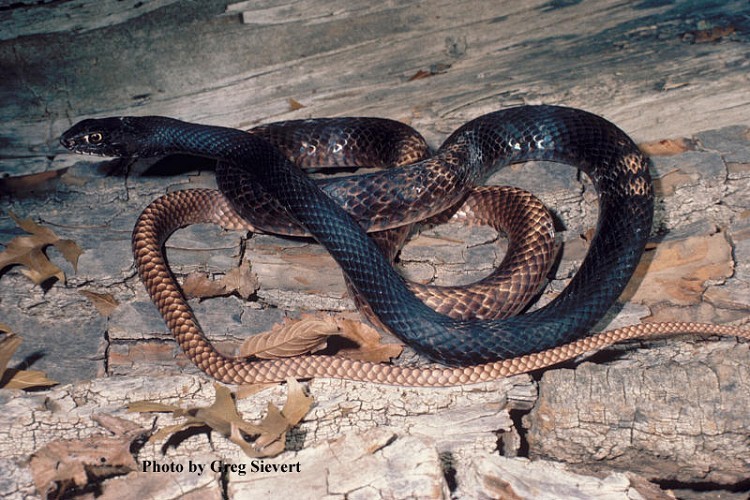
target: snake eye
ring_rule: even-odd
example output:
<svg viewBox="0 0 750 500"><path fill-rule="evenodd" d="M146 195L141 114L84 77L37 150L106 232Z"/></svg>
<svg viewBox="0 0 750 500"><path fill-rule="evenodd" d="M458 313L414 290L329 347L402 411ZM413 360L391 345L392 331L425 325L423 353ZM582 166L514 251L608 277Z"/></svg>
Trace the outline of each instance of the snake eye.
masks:
<svg viewBox="0 0 750 500"><path fill-rule="evenodd" d="M100 143L103 139L103 135L101 133L97 132L93 132L93 133L87 135L86 138L87 143L92 144L96 144Z"/></svg>

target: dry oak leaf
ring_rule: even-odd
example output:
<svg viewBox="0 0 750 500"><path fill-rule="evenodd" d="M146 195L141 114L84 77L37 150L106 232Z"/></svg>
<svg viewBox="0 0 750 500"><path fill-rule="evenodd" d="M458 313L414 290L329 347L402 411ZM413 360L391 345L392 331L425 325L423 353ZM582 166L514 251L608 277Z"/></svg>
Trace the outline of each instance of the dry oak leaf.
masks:
<svg viewBox="0 0 750 500"><path fill-rule="evenodd" d="M86 290L80 290L79 293L89 299L102 317L109 317L114 310L120 303L109 293L99 293Z"/></svg>
<svg viewBox="0 0 750 500"><path fill-rule="evenodd" d="M362 361L378 363L387 362L391 359L399 356L403 350L403 346L399 344L385 344L381 343L381 337L377 330L366 324L354 320L341 318L336 320L341 330L341 335L357 343L358 347L341 349L338 353L343 356Z"/></svg>
<svg viewBox="0 0 750 500"><path fill-rule="evenodd" d="M250 264L242 264L237 267L227 272L222 281L229 292L236 292L242 299L247 299L253 295L258 290L259 286L258 276L251 269Z"/></svg>
<svg viewBox="0 0 750 500"><path fill-rule="evenodd" d="M236 292L242 298L247 299L257 291L259 284L258 279L256 274L252 272L249 265L243 264L229 271L220 279L209 279L207 275L199 272L195 272L188 274L182 284L183 291L188 298L208 298L212 297L225 296Z"/></svg>
<svg viewBox="0 0 750 500"><path fill-rule="evenodd" d="M7 366L11 358L20 345L22 341L20 337L14 334L10 334L4 336L0 341L0 388L15 389L25 389L47 387L58 384L56 381L48 379L43 371L35 370L26 370L8 369ZM0 325L0 330L6 327Z"/></svg>
<svg viewBox="0 0 750 500"><path fill-rule="evenodd" d="M190 272L185 278L181 286L183 292L187 298L206 298L223 296L227 294L225 287L220 280L211 280L206 274L199 272Z"/></svg>
<svg viewBox="0 0 750 500"><path fill-rule="evenodd" d="M216 395L215 403L208 407L187 408L144 401L131 403L128 407L129 412L171 412L175 418L185 418L184 422L162 428L152 436L151 440L165 439L177 432L194 427L209 427L223 435L236 444L250 457L273 457L284 451L287 431L298 424L311 407L313 398L305 394L300 384L295 379L287 379L288 389L287 400L282 411L269 402L267 416L257 425L243 420L236 406L235 398L228 388L219 384L214 384ZM248 442L247 435L253 440Z"/></svg>
<svg viewBox="0 0 750 500"><path fill-rule="evenodd" d="M62 497L69 489L85 487L93 479L100 479L115 475L122 475L137 469L137 464L131 452L133 442L141 439L150 432L126 420L106 415L100 415L92 418L109 431L113 435L97 435L82 439L52 441L31 455L30 466L37 491L44 497Z"/></svg>
<svg viewBox="0 0 750 500"><path fill-rule="evenodd" d="M63 256L73 267L76 272L78 259L83 252L77 244L71 240L59 238L51 229L38 225L30 219L20 219L9 211L10 216L19 227L31 235L29 236L19 236L10 241L3 252L0 252L0 270L13 265L20 265L26 267L20 271L38 285L53 277L65 283L65 276L62 270L51 262L43 251L52 244L61 252Z"/></svg>

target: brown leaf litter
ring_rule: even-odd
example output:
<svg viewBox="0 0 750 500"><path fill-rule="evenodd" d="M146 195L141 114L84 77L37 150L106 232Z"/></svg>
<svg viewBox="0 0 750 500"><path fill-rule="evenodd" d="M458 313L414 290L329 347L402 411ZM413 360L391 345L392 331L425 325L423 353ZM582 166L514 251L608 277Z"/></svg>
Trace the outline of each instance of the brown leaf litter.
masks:
<svg viewBox="0 0 750 500"><path fill-rule="evenodd" d="M260 423L254 424L244 420L237 409L235 397L227 387L215 383L216 401L209 407L182 407L146 401L132 402L128 407L129 412L169 412L176 418L184 418L183 422L162 428L151 436L151 441L168 439L173 434L191 428L207 427L218 432L240 447L247 456L255 458L276 456L285 450L287 432L299 423L312 406L313 398L305 394L300 384L292 378L287 380L288 388L288 396L284 407L280 410L273 404L269 402L266 416Z"/></svg>
<svg viewBox="0 0 750 500"><path fill-rule="evenodd" d="M10 333L10 328L0 323L0 333L5 332L6 334L0 340L0 388L13 389L28 389L46 387L58 384L56 381L48 379L43 371L35 370L22 370L7 368L11 358L22 342L22 339L17 335Z"/></svg>
<svg viewBox="0 0 750 500"><path fill-rule="evenodd" d="M127 474L138 469L132 450L133 443L144 438L150 431L124 419L106 415L100 415L92 418L111 433L91 436L82 439L58 440L50 442L31 456L30 467L37 490L44 498L60 498L73 490L82 489L107 477Z"/></svg>
<svg viewBox="0 0 750 500"><path fill-rule="evenodd" d="M55 278L64 283L65 278L64 272L49 260L45 252L48 246L55 246L76 272L78 259L83 251L74 241L67 239L61 239L50 229L37 224L30 219L20 219L10 211L10 216L19 227L31 235L27 236L18 236L5 245L5 250L0 253L0 270L13 265L19 265L24 267L20 272L39 285L50 279Z"/></svg>
<svg viewBox="0 0 750 500"><path fill-rule="evenodd" d="M307 314L296 320L286 320L283 324L275 325L271 331L254 336L245 341L240 349L240 355L244 357L255 357L261 359L274 359L291 357L318 352L327 348L329 339L333 336L339 336L351 341L352 347L345 347L338 350L337 354L348 358L373 362L386 362L399 355L404 347L398 344L383 344L379 333L373 328L361 322L322 314Z"/></svg>

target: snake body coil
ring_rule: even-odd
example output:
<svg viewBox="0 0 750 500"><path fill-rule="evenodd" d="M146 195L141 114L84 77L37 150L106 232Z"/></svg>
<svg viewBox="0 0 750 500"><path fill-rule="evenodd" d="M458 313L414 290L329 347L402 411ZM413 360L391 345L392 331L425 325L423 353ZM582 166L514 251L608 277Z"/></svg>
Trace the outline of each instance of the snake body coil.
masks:
<svg viewBox="0 0 750 500"><path fill-rule="evenodd" d="M289 123L262 127L253 134L226 128L192 124L163 117L132 117L84 120L64 134L60 143L73 151L114 156L153 156L180 152L218 159L217 180L221 192L186 192L153 202L142 214L132 236L138 271L172 332L189 357L208 374L226 382L243 383L298 377L330 376L394 383L437 385L477 381L537 368L625 338L668 332L676 327L638 327L611 335L591 338L590 328L599 321L624 289L640 258L652 225L653 197L647 159L625 133L601 117L576 109L548 106L526 106L490 113L467 123L450 136L433 157L380 172L328 182L320 188L269 142L288 138ZM439 362L460 368L412 369L369 364L332 357L312 356L283 360L250 362L220 355L205 338L162 258L161 245L172 230L193 222L216 222L228 227L253 227L264 224L247 208L259 199L267 199L289 234L310 234L325 246L344 271L347 278L381 322L419 352ZM566 289L551 303L528 314L502 319L452 318L434 311L415 296L365 230L394 228L462 204L471 189L499 167L528 160L547 160L570 164L587 173L599 194L599 218L587 257ZM297 164L321 150L304 143ZM348 123L329 119L322 125L338 129ZM408 156L387 161L406 164L412 159ZM377 149L379 139L367 136Z"/></svg>

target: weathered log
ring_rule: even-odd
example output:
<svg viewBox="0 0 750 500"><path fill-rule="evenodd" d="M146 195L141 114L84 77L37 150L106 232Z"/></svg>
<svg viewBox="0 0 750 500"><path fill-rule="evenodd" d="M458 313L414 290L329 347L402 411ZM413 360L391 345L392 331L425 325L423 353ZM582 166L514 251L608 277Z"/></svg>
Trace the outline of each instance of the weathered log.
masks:
<svg viewBox="0 0 750 500"><path fill-rule="evenodd" d="M3 68L0 107L0 242L21 234L5 212L31 217L85 248L76 273L51 249L49 255L66 273L67 281L42 290L13 268L0 276L0 320L25 339L11 366L23 360L69 385L36 394L2 391L0 492L18 496L35 494L25 460L48 441L100 432L89 416L109 412L150 427L151 418L121 413L128 400L148 398L167 402L211 400L209 382L179 353L134 273L129 240L135 217L151 200L169 190L212 185L209 164L181 157L152 162L93 162L61 152L56 136L77 119L96 115L165 114L188 120L246 128L261 122L312 116L374 115L400 119L417 127L435 146L458 125L483 113L514 104L546 102L585 108L604 115L651 149L658 200L653 242L632 284L608 319L610 326L660 320L743 321L750 311L750 88L747 84L748 5L739 0L716 3L674 2L497 2L485 5L443 1L389 3L302 1L293 3L149 1L88 3L71 1L49 5L21 1L0 9L0 64ZM292 436L290 450L272 463L300 462L303 470L296 478L318 496L429 495L539 497L542 491L584 496L605 487L617 498L655 497L663 493L654 484L746 492L750 458L747 407L750 383L747 342L690 338L627 345L540 375L538 385L528 376L474 387L434 390L394 388L318 379L308 385L318 404ZM167 243L170 263L180 279L195 270L218 278L241 265L252 265L260 287L249 302L232 296L193 302L201 322L216 344L228 352L247 334L258 332L303 309L351 312L352 306L333 262L312 242L238 233L201 225L180 231ZM490 182L523 186L544 199L558 219L564 253L541 303L558 294L581 261L596 217L595 194L573 169L541 164L509 167ZM441 226L418 234L402 253L400 264L408 276L424 282L464 282L487 271L504 253L503 238L490 231ZM219 497L224 492L285 491L285 477L267 473L248 477L213 472L202 477L139 471L126 476L128 487L170 496L176 483L184 490ZM229 441L199 433L162 455L157 444L145 447L137 459L239 463L247 461ZM268 399L278 401L285 390L276 387L240 404L250 418L259 417ZM104 318L81 290L109 294L120 304ZM572 464L557 475L542 457ZM609 476L605 480L572 476L571 471ZM496 456L532 456L531 463ZM104 482L117 495L119 479Z"/></svg>

